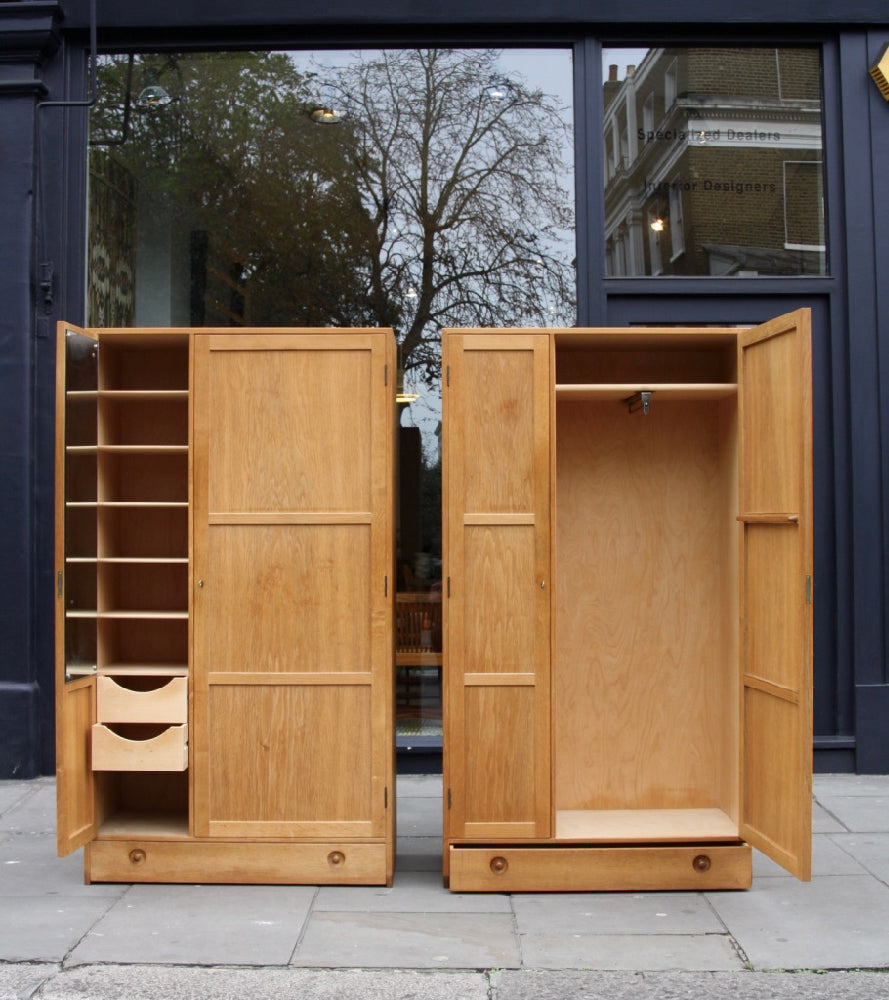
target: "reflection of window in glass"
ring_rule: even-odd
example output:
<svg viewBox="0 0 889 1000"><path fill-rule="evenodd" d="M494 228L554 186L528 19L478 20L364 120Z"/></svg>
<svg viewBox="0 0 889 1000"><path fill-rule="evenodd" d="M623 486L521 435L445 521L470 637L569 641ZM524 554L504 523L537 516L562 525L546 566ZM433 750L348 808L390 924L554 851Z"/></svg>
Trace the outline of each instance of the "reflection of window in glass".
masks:
<svg viewBox="0 0 889 1000"><path fill-rule="evenodd" d="M678 72L677 61L673 60L667 67L664 76L664 103L665 109L669 109L674 103L677 95L677 76Z"/></svg>
<svg viewBox="0 0 889 1000"><path fill-rule="evenodd" d="M824 251L823 191L822 186L822 165L820 161L784 161L785 245L786 249Z"/></svg>
<svg viewBox="0 0 889 1000"><path fill-rule="evenodd" d="M656 209L650 209L648 213L650 267L649 274L656 275L662 273L663 267L661 247L661 236L666 224L661 214Z"/></svg>
<svg viewBox="0 0 889 1000"><path fill-rule="evenodd" d="M685 243L684 224L682 204L682 185L681 178L677 175L672 181L669 192L669 224L671 244L671 262L685 252Z"/></svg>
<svg viewBox="0 0 889 1000"><path fill-rule="evenodd" d="M643 103L643 129L645 133L650 133L654 128L654 94L652 91L645 99Z"/></svg>
<svg viewBox="0 0 889 1000"><path fill-rule="evenodd" d="M629 127L629 148L638 152L621 173L606 177L604 195L606 242L627 219L647 220L650 210L668 217L656 248L646 222L640 220L626 274L728 276L825 274L827 261L823 198L821 59L819 48L701 47L603 50L603 62L610 68L603 83L604 135L620 136L625 125Z"/></svg>

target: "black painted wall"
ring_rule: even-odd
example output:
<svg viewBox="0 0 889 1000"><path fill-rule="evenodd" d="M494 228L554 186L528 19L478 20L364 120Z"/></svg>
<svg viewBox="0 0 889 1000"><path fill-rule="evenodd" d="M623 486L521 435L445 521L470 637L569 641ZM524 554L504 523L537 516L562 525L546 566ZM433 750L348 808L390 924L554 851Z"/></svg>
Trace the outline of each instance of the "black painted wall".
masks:
<svg viewBox="0 0 889 1000"><path fill-rule="evenodd" d="M669 321L749 322L808 304L813 309L815 344L815 768L889 773L889 669L886 646L889 600L886 571L889 536L889 233L889 108L867 73L889 36L889 8L884 1L749 0L744 6L722 0L627 0L617 7L584 0L454 0L446 6L403 0L252 0L129 0L99 3L98 44L109 49L195 46L497 43L504 40L575 45L577 136L579 323L586 324ZM719 279L602 279L600 113L598 45L653 41L790 44L819 41L824 51L824 124L831 276L823 278L727 280ZM18 0L0 5L0 538L0 778L32 776L53 771L53 615L54 321L83 321L86 111L47 102L84 100L90 0Z"/></svg>

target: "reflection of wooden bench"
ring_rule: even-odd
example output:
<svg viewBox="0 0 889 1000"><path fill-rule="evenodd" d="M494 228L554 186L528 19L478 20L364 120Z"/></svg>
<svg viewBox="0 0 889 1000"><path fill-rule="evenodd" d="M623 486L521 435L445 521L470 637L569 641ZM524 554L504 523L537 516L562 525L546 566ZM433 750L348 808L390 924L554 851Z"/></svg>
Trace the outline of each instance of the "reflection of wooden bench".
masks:
<svg viewBox="0 0 889 1000"><path fill-rule="evenodd" d="M396 594L395 613L395 666L403 673L404 685L398 702L405 707L418 704L415 680L419 680L423 668L432 668L440 674L442 663L442 606L440 593L422 593L407 592Z"/></svg>

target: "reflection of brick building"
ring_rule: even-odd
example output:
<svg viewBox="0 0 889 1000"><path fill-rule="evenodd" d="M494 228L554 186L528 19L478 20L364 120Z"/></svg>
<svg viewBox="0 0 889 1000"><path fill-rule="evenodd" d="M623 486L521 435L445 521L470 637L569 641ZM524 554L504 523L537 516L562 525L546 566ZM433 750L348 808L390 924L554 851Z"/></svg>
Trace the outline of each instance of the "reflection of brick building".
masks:
<svg viewBox="0 0 889 1000"><path fill-rule="evenodd" d="M822 174L820 55L813 49L658 49L649 49L641 63L620 80L614 65L604 86L605 228L608 273L612 275L797 275L825 273L825 243Z"/></svg>

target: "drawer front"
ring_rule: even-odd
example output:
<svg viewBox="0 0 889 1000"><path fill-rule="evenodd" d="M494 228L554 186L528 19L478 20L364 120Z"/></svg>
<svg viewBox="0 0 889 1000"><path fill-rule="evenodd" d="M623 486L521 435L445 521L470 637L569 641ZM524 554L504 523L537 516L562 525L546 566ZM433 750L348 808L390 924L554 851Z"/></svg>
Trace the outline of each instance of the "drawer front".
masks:
<svg viewBox="0 0 889 1000"><path fill-rule="evenodd" d="M188 722L188 698L187 677L173 677L163 686L145 691L136 690L122 686L109 676L98 676L96 689L97 709L97 721L101 723L116 722L180 724Z"/></svg>
<svg viewBox="0 0 889 1000"><path fill-rule="evenodd" d="M280 884L316 884L380 885L391 884L391 873L387 873L387 851L384 843L363 844L331 842L307 843L172 841L152 841L143 839L105 840L100 838L89 845L86 865L87 881Z"/></svg>
<svg viewBox="0 0 889 1000"><path fill-rule="evenodd" d="M185 771L188 766L188 724L172 726L157 735L147 739L130 739L120 735L101 723L92 726L92 770L97 771Z"/></svg>
<svg viewBox="0 0 889 1000"><path fill-rule="evenodd" d="M687 845L620 847L485 847L451 846L449 852L449 886L452 891L648 891L738 889L749 888L752 878L752 852L747 844L726 845Z"/></svg>

